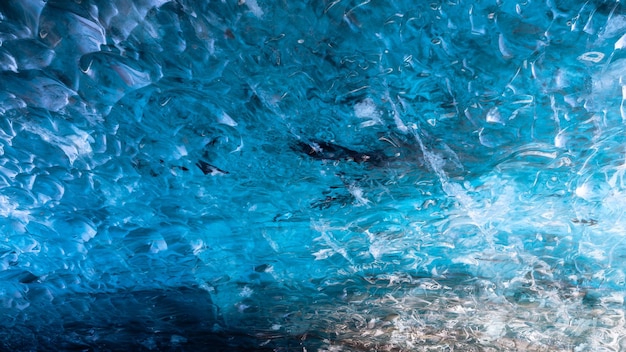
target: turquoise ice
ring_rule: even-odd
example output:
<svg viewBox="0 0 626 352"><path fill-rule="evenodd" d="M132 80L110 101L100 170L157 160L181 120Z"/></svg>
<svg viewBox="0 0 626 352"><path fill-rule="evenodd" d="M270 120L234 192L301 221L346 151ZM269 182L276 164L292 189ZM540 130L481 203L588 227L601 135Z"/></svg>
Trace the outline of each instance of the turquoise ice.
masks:
<svg viewBox="0 0 626 352"><path fill-rule="evenodd" d="M626 8L618 1L418 1L112 0L11 0L0 3L0 349L4 350L373 351L449 350L526 351L616 351L625 350L626 241Z"/></svg>

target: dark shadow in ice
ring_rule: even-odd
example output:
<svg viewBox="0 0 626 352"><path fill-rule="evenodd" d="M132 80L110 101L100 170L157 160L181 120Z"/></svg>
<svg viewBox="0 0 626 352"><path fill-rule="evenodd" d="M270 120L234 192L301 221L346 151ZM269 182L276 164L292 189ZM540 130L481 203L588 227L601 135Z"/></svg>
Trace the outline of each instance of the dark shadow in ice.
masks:
<svg viewBox="0 0 626 352"><path fill-rule="evenodd" d="M379 163L388 158L381 151L359 152L330 142L320 141L312 141L308 143L302 141L298 141L291 146L293 151L303 153L312 158L319 160L344 161L353 161L359 163Z"/></svg>
<svg viewBox="0 0 626 352"><path fill-rule="evenodd" d="M219 175L228 174L229 172L223 170L202 160L199 160L196 164L197 167L202 171L204 175Z"/></svg>
<svg viewBox="0 0 626 352"><path fill-rule="evenodd" d="M52 299L45 289L34 282L29 293L30 305L23 310L2 308L3 321L0 325L0 350L11 351L53 351L57 350L72 351L258 351L274 351L278 344L296 346L300 342L294 337L266 334L226 326L218 308L213 304L208 292L202 289L181 287L166 289L130 290L105 293L79 293L60 299Z"/></svg>

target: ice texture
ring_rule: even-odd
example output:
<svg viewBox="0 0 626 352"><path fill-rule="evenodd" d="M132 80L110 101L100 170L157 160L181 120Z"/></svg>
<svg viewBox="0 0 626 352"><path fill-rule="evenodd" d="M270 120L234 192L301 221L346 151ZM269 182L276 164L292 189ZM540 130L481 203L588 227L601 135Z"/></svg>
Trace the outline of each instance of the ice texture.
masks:
<svg viewBox="0 0 626 352"><path fill-rule="evenodd" d="M479 351L622 351L626 349L626 50L626 9L621 2L608 0L438 1L96 0L7 0L0 4L0 350L375 351L448 350Z"/></svg>

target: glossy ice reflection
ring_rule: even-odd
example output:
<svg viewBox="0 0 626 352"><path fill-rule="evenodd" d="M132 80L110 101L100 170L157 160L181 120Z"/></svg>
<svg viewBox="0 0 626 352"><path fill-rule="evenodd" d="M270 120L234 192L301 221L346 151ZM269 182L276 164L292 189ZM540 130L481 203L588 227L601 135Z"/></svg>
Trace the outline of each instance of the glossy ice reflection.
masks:
<svg viewBox="0 0 626 352"><path fill-rule="evenodd" d="M434 349L555 351L624 350L624 336L626 149L624 122L626 11L621 3L610 1L443 2L439 3L344 1L301 3L254 1L33 1L0 3L0 296L2 348L10 350L83 349L176 349L337 351Z"/></svg>

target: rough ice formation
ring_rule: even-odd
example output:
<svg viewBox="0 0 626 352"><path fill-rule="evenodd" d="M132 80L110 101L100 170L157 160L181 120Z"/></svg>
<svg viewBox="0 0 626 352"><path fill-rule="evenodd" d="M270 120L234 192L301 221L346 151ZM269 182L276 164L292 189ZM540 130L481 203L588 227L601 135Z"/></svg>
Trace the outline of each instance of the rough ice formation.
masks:
<svg viewBox="0 0 626 352"><path fill-rule="evenodd" d="M406 350L617 351L626 349L625 313L626 199L626 9L616 1L321 1L11 0L0 2L0 345L2 350L294 350L299 351Z"/></svg>

